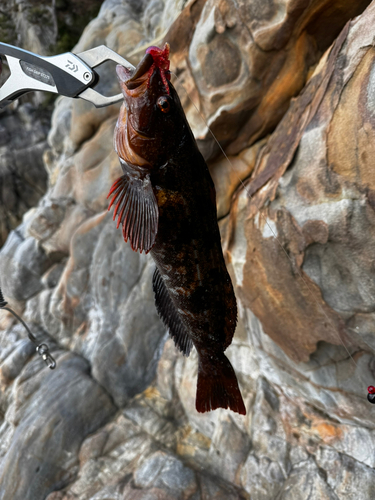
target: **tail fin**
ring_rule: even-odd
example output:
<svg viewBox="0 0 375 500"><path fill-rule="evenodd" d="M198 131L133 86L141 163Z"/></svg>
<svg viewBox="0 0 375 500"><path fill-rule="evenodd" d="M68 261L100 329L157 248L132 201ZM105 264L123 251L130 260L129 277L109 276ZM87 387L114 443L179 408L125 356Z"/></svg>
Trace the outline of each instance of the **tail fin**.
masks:
<svg viewBox="0 0 375 500"><path fill-rule="evenodd" d="M217 356L199 356L198 367L198 375L196 401L196 410L201 413L219 408L228 408L235 412L245 415L246 411L244 403L238 385L237 379L233 368L227 357L223 353Z"/></svg>

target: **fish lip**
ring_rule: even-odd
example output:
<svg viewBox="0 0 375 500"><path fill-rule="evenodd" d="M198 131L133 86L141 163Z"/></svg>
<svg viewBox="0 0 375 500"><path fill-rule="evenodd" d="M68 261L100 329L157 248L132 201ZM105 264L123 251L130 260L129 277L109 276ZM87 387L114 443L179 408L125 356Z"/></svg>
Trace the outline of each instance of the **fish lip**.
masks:
<svg viewBox="0 0 375 500"><path fill-rule="evenodd" d="M122 65L117 65L116 68L116 73L118 78L121 83L126 83L132 76L135 70L132 68L126 67Z"/></svg>
<svg viewBox="0 0 375 500"><path fill-rule="evenodd" d="M150 69L154 62L154 60L151 54L146 53L142 59L137 66L137 67L131 77L125 82L124 82L128 87L128 84L133 82L139 78L145 75Z"/></svg>
<svg viewBox="0 0 375 500"><path fill-rule="evenodd" d="M150 54L146 53L135 69L131 69L118 64L116 67L117 76L121 84L124 84L128 90L134 90L144 83L144 77L149 71L154 62L153 58Z"/></svg>

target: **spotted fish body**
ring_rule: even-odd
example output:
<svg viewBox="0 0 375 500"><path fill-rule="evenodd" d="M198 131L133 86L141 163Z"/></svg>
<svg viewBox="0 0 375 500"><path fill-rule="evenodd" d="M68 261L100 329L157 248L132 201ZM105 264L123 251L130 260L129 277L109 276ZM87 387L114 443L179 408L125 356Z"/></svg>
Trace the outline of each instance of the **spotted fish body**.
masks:
<svg viewBox="0 0 375 500"><path fill-rule="evenodd" d="M224 352L231 342L235 330L237 317L236 301L231 281L224 262L217 219L215 188L207 166L197 146L176 92L169 80L168 44L162 49L151 46L133 74L121 65L116 68L124 96L124 101L115 131L115 146L124 174L113 186L109 195L115 205L114 216L122 226L125 241L129 240L133 250L150 252L156 264L153 282L157 310L179 349L188 356L194 344L198 353L198 374L196 408L200 413L222 407L242 414L246 413L234 371Z"/></svg>

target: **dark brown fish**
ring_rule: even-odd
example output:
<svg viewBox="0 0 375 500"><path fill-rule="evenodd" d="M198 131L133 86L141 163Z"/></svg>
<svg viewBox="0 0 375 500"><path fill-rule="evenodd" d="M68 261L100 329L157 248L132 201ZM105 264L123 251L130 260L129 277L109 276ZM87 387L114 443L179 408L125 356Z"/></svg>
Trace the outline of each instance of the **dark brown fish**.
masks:
<svg viewBox="0 0 375 500"><path fill-rule="evenodd" d="M242 414L246 412L234 371L224 352L231 342L236 327L237 313L236 301L231 281L224 262L217 219L215 188L207 166L197 146L176 92L169 80L169 47L166 43L164 50L151 46L133 74L122 66L116 67L125 101L121 109L115 132L115 146L124 174L112 187L109 196L113 196L110 206L115 203L114 218L118 217L117 226L122 225L125 242L129 240L133 250L150 252L156 264L153 282L157 309L177 347L188 357L193 344L198 351L198 374L196 407L199 413L223 407Z"/></svg>

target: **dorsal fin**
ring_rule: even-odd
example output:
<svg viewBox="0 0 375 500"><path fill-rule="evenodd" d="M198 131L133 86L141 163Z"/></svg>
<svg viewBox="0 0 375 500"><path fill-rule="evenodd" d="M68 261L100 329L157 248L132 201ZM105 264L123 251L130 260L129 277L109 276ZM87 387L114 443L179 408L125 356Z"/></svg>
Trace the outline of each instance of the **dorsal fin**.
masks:
<svg viewBox="0 0 375 500"><path fill-rule="evenodd" d="M155 295L155 302L158 313L166 326L168 327L170 335L179 349L185 356L189 356L193 344L186 329L179 316L178 312L175 307L158 269L156 267L153 277L153 288Z"/></svg>
<svg viewBox="0 0 375 500"><path fill-rule="evenodd" d="M155 242L158 226L159 211L156 198L153 191L150 179L148 175L140 176L131 175L129 167L127 170L122 164L124 173L113 185L107 197L113 196L108 211L116 201L114 212L113 221L118 215L117 228L122 223L123 235L125 241L129 240L133 250L148 253L151 249Z"/></svg>

